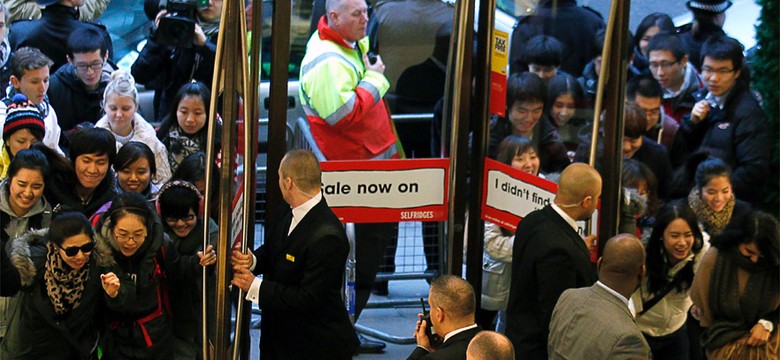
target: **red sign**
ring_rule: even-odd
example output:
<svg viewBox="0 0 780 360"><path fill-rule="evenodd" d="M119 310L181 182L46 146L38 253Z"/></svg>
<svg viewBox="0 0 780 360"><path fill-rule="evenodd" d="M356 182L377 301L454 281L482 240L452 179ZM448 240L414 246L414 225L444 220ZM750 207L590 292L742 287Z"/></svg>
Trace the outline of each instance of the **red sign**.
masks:
<svg viewBox="0 0 780 360"><path fill-rule="evenodd" d="M515 231L518 222L529 213L552 203L557 191L557 184L513 168L507 165L491 159L486 158L483 177L483 188L482 219L494 223L511 231Z"/></svg>
<svg viewBox="0 0 780 360"><path fill-rule="evenodd" d="M482 219L496 224L511 231L515 231L518 223L529 213L548 205L552 204L557 193L558 188L557 184L533 175L525 173L502 163L486 158L483 177L483 185ZM584 237L586 225L584 221L577 221L578 231ZM592 216L592 224L598 224L598 219L600 206L600 202ZM597 234L597 226L593 226L590 233Z"/></svg>
<svg viewBox="0 0 780 360"><path fill-rule="evenodd" d="M342 222L365 223L411 221L446 221L448 205L448 183L449 159L416 159L408 160L325 161L320 164L323 171L322 178L322 192L330 207Z"/></svg>

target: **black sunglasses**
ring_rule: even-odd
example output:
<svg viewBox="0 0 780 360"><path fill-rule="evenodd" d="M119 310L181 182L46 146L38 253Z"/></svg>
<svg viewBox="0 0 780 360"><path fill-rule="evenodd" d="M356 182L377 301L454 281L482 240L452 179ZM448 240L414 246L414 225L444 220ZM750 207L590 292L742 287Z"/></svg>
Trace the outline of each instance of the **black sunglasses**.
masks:
<svg viewBox="0 0 780 360"><path fill-rule="evenodd" d="M80 247L75 247L61 248L68 257L73 257L77 255L80 250L83 254L86 254L91 253L95 246L95 242L91 242L85 244Z"/></svg>

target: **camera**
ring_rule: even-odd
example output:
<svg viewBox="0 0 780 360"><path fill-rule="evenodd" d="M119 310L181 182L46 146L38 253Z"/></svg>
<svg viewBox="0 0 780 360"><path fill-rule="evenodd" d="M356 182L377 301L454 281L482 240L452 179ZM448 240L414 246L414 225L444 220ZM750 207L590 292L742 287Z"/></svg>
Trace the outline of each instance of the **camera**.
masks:
<svg viewBox="0 0 780 360"><path fill-rule="evenodd" d="M193 42L194 36L195 25L198 21L198 11L208 7L208 0L145 0L144 5L144 11L146 15L150 20L154 21L160 10L167 10L166 14L160 18L157 28L154 32L156 41L161 44L179 47L191 47Z"/></svg>

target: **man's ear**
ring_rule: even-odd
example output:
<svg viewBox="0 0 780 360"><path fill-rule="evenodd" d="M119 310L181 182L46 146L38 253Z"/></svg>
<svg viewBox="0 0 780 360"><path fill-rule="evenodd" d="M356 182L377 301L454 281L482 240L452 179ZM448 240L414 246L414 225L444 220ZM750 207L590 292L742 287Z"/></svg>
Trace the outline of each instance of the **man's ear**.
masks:
<svg viewBox="0 0 780 360"><path fill-rule="evenodd" d="M66 55L66 59L69 64L74 65L73 62L72 57L71 59L69 55Z"/></svg>
<svg viewBox="0 0 780 360"><path fill-rule="evenodd" d="M594 197L589 195L585 197L582 202L581 205L584 209L588 209L591 207L590 202L592 202Z"/></svg>
<svg viewBox="0 0 780 360"><path fill-rule="evenodd" d="M441 307L437 307L438 311L437 311L435 316L436 316L438 322L440 323L444 320L445 316L445 312L444 311Z"/></svg>
<svg viewBox="0 0 780 360"><path fill-rule="evenodd" d="M689 60L689 59L688 55L684 55L680 60L680 63L681 67L685 67L687 64Z"/></svg>
<svg viewBox="0 0 780 360"><path fill-rule="evenodd" d="M599 259L597 261L597 273L599 272L602 264L603 257L599 257Z"/></svg>
<svg viewBox="0 0 780 360"><path fill-rule="evenodd" d="M103 60L104 62L108 61L109 55L109 51L107 50L103 58Z"/></svg>
<svg viewBox="0 0 780 360"><path fill-rule="evenodd" d="M20 81L15 75L11 75L10 78L11 83L14 89L19 89Z"/></svg>

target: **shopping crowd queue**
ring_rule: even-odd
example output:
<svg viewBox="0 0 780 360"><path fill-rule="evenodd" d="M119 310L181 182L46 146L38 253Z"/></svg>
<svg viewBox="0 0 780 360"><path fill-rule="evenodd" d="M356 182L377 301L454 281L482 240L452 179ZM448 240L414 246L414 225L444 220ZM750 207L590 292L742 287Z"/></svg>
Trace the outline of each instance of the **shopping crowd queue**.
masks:
<svg viewBox="0 0 780 360"><path fill-rule="evenodd" d="M576 222L590 219L601 199L603 144L598 144L595 166L588 166L593 110L606 28L602 15L572 0L540 0L534 15L518 18L512 36L505 116L490 117L488 155L509 167L559 183L553 203L527 215L513 232L489 221L484 224L483 278L479 308L471 284L451 275L432 276L426 312L410 324L417 344L408 359L624 359L777 359L780 348L780 231L775 216L759 211L769 171L771 142L769 125L751 85L750 70L743 46L723 31L728 0L687 0L694 22L676 29L667 13L647 14L630 39L622 148L621 233L604 244L603 257L591 263L595 237L579 235ZM222 0L211 0L198 11L192 44L185 47L167 45L153 32L166 11L150 14L153 30L130 71L117 69L112 60L113 45L105 27L92 21L108 6L105 0L37 0L0 2L0 86L3 98L0 104L0 359L201 359L204 326L211 337L215 320L200 311L215 300L201 291L214 288L217 251L229 252L232 285L246 291L246 298L262 310L260 353L262 359L350 359L357 353L382 352L385 344L359 337L344 306L342 286L349 245L344 228L321 193L320 160L309 150L289 150L277 170L284 206L267 242L248 253L216 248L217 225L202 200L215 192L205 186L208 159L206 152L212 81ZM452 124L441 116L453 6L440 0L315 0L312 31L301 66L299 96L314 140L326 160L374 160L445 156ZM374 283L379 267L394 268L382 258L397 243L396 223L356 224L356 322L374 290L387 291L387 283ZM394 52L418 41L396 26L419 26L427 42L417 64ZM390 113L434 113L430 126L395 125ZM140 112L137 84L154 91L153 118L145 119ZM438 243L425 249L428 271L435 271ZM423 228L434 239L439 230Z"/></svg>

